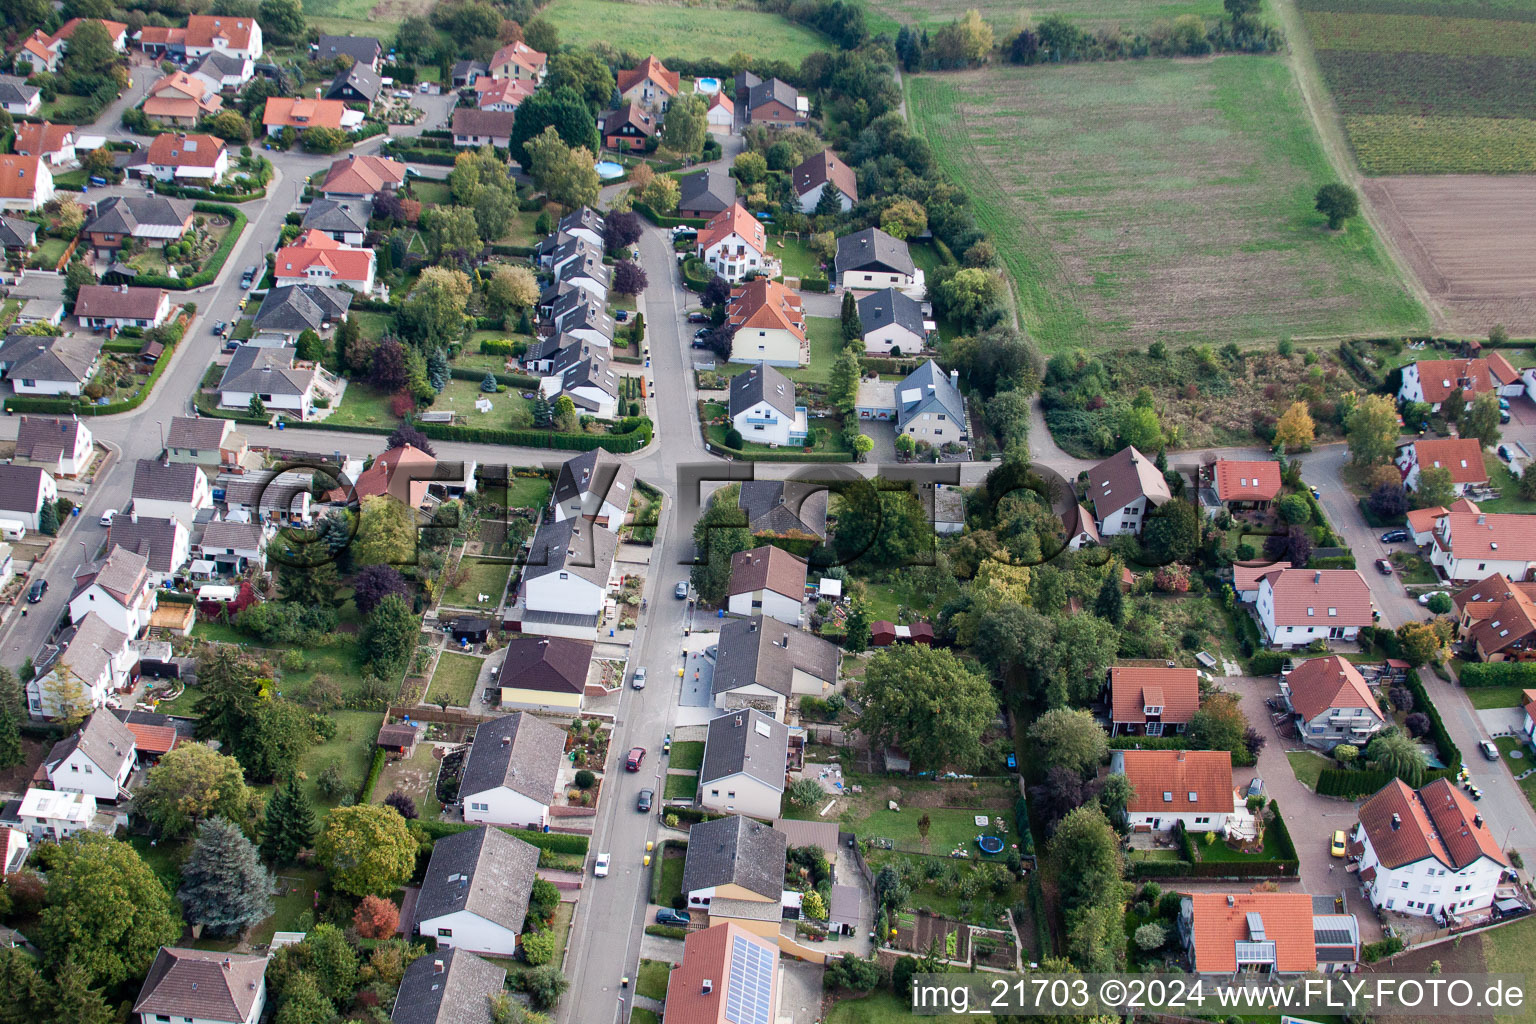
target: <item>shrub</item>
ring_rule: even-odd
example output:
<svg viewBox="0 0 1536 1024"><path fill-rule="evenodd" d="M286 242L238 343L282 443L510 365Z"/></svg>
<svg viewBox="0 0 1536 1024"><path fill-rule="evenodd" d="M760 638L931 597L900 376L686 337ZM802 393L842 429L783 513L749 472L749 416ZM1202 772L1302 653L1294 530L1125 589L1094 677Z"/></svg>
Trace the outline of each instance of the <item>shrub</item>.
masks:
<svg viewBox="0 0 1536 1024"><path fill-rule="evenodd" d="M1149 922L1140 926L1134 931L1133 939L1139 949L1150 952L1161 948L1167 941L1167 929L1156 923Z"/></svg>
<svg viewBox="0 0 1536 1024"><path fill-rule="evenodd" d="M575 775L574 780L576 787L582 790L589 790L596 784L596 778L594 773L589 770L581 769Z"/></svg>

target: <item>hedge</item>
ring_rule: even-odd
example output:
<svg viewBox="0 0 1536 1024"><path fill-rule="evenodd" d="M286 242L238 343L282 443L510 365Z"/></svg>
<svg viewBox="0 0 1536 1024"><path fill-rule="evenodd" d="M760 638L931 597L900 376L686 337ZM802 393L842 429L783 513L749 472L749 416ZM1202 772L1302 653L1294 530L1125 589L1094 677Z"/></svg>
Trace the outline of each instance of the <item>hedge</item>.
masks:
<svg viewBox="0 0 1536 1024"><path fill-rule="evenodd" d="M412 147L396 147L390 149L387 155L398 160L419 163L446 166L451 166L456 162L456 153L434 149L427 149Z"/></svg>
<svg viewBox="0 0 1536 1024"><path fill-rule="evenodd" d="M663 807L663 817L674 816L680 823L685 822L693 824L714 820L727 815L712 813L701 808L686 806L670 806Z"/></svg>
<svg viewBox="0 0 1536 1024"><path fill-rule="evenodd" d="M702 292L713 278L714 274L698 256L690 256L683 261L682 266L683 283L686 288L698 292Z"/></svg>
<svg viewBox="0 0 1536 1024"><path fill-rule="evenodd" d="M493 373L494 378L500 383L510 388L519 388L532 389L537 387L539 382L536 378L519 374ZM479 382L483 380L486 372L467 367L453 366L449 369L451 377L462 380Z"/></svg>
<svg viewBox="0 0 1536 1024"><path fill-rule="evenodd" d="M372 794L385 764L385 757L386 751L381 747L376 747L374 753L370 769L359 790L357 804L366 804L370 802Z"/></svg>
<svg viewBox="0 0 1536 1024"><path fill-rule="evenodd" d="M689 218L661 215L646 203L637 200L632 202L632 210L644 217L655 225L663 228L678 227L704 228L709 221L702 218Z"/></svg>
<svg viewBox="0 0 1536 1024"><path fill-rule="evenodd" d="M215 202L228 203L241 203L267 198L267 189L263 187L253 192L235 192L219 189L208 189L178 185L157 180L155 186L155 192L160 195L186 199L198 199Z"/></svg>
<svg viewBox="0 0 1536 1024"><path fill-rule="evenodd" d="M687 843L676 839L664 839L658 845L653 862L654 866L651 879L649 896L650 902L659 904L661 880L663 872L662 867L666 859L666 855L671 847L678 847L686 851Z"/></svg>
<svg viewBox="0 0 1536 1024"><path fill-rule="evenodd" d="M644 933L658 937L682 940L687 937L687 929L683 927L654 924L645 925ZM641 1011L635 1010L637 1015Z"/></svg>
<svg viewBox="0 0 1536 1024"><path fill-rule="evenodd" d="M105 341L102 346L104 351L120 354L138 354L143 348L143 342L141 338L118 338Z"/></svg>
<svg viewBox="0 0 1536 1024"><path fill-rule="evenodd" d="M563 854L584 855L588 852L590 841L588 836L580 834L556 833L503 827L501 830L542 850ZM457 822L449 822L421 819L411 821L411 827L434 842L444 837L473 829L479 826Z"/></svg>
<svg viewBox="0 0 1536 1024"><path fill-rule="evenodd" d="M1355 770L1332 768L1324 768L1320 774L1317 789L1319 795L1355 799L1374 794L1390 783L1394 777L1392 773L1374 769ZM1454 772L1446 769L1425 771L1421 785L1425 785L1438 779L1450 777Z"/></svg>
<svg viewBox="0 0 1536 1024"><path fill-rule="evenodd" d="M483 339L479 344L479 354L514 355L515 343L512 339Z"/></svg>
<svg viewBox="0 0 1536 1024"><path fill-rule="evenodd" d="M653 430L650 419L641 418L639 425L627 433L611 434L562 434L550 430L465 427L436 423L415 423L416 427L427 437L438 440L505 445L519 447L547 448L566 451L588 451L601 446L613 453L630 453L646 446L651 440ZM483 372L474 378L483 378ZM388 433L388 428L379 432Z"/></svg>
<svg viewBox="0 0 1536 1024"><path fill-rule="evenodd" d="M1375 514L1369 507L1367 498L1360 498L1358 504L1363 517L1372 528L1380 528L1403 527L1407 522L1406 514L1389 517L1382 517Z"/></svg>
<svg viewBox="0 0 1536 1024"><path fill-rule="evenodd" d="M1108 745L1110 750L1129 750L1134 749L1157 750L1181 750L1188 749L1189 745L1187 738L1179 735L1150 737L1143 736L1119 735L1109 738Z"/></svg>
<svg viewBox="0 0 1536 1024"><path fill-rule="evenodd" d="M1503 686L1526 688L1536 687L1536 662L1524 662L1506 661L1497 663L1469 663L1458 669L1458 675L1461 685L1468 688Z"/></svg>
<svg viewBox="0 0 1536 1024"><path fill-rule="evenodd" d="M801 449L791 448L776 450L747 452L731 448L721 444L706 440L706 449L739 461L760 462L795 462L840 463L853 461L855 454L850 452L807 452Z"/></svg>
<svg viewBox="0 0 1536 1024"><path fill-rule="evenodd" d="M194 205L194 212L226 216L232 220L232 226L209 262L200 272L189 278L173 278L162 275L140 275L135 281L135 287L157 287L169 290L187 290L201 287L214 281L222 270L224 265L247 224L247 217L243 212L233 207L213 203L199 202Z"/></svg>
<svg viewBox="0 0 1536 1024"><path fill-rule="evenodd" d="M1352 555L1339 556L1311 559L1306 566L1310 569L1356 569L1356 558Z"/></svg>
<svg viewBox="0 0 1536 1024"><path fill-rule="evenodd" d="M1280 812L1277 802L1271 799L1268 806L1274 817L1274 821L1270 825L1267 832L1279 845L1282 859L1296 860L1298 856L1297 851L1287 825Z"/></svg>
<svg viewBox="0 0 1536 1024"><path fill-rule="evenodd" d="M1286 656L1279 652L1268 650L1260 650L1253 655L1249 663L1249 674L1254 675L1276 675L1280 673Z"/></svg>
<svg viewBox="0 0 1536 1024"><path fill-rule="evenodd" d="M1405 684L1413 694L1415 701L1415 710L1424 712L1430 720L1431 724L1429 735L1435 743L1441 762L1452 771L1462 764L1462 753L1449 735L1444 725L1443 720L1422 682L1416 669L1410 670L1407 675Z"/></svg>
<svg viewBox="0 0 1536 1024"><path fill-rule="evenodd" d="M831 291L831 282L825 277L818 275L809 275L800 279L800 290L824 293Z"/></svg>

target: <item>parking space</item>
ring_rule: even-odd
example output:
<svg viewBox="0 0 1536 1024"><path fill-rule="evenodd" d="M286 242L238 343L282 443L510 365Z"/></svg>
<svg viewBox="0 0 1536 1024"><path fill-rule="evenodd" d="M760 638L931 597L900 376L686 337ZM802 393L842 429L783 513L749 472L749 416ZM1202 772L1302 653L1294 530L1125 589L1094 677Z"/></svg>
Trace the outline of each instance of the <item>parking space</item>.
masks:
<svg viewBox="0 0 1536 1024"><path fill-rule="evenodd" d="M681 707L710 707L713 703L712 683L715 661L705 653L718 641L718 634L712 632L700 633L696 632L685 639L684 644L687 660L678 702Z"/></svg>

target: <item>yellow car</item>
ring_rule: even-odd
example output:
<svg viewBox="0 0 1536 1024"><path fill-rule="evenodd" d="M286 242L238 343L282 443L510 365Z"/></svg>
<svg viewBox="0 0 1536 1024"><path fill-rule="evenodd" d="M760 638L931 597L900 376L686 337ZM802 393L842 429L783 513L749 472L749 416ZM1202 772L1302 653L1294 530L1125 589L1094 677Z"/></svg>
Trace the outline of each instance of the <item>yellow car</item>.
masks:
<svg viewBox="0 0 1536 1024"><path fill-rule="evenodd" d="M1333 832L1330 847L1330 852L1333 857L1343 858L1346 854L1346 836L1344 830L1337 830Z"/></svg>

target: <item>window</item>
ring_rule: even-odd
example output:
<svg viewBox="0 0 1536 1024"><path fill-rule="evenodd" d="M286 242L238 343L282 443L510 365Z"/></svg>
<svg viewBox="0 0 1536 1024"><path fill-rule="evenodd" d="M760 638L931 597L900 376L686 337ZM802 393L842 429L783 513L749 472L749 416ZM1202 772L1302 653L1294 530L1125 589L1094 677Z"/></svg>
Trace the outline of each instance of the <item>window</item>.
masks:
<svg viewBox="0 0 1536 1024"><path fill-rule="evenodd" d="M736 797L736 793L733 791L727 791L727 799L733 799Z"/></svg>
<svg viewBox="0 0 1536 1024"><path fill-rule="evenodd" d="M719 797L719 789L711 789L711 797Z"/></svg>
<svg viewBox="0 0 1536 1024"><path fill-rule="evenodd" d="M1337 607L1328 607L1328 615L1331 617L1337 617Z"/></svg>
<svg viewBox="0 0 1536 1024"><path fill-rule="evenodd" d="M78 773L80 769L78 764L71 764L70 768L72 772Z"/></svg>
<svg viewBox="0 0 1536 1024"><path fill-rule="evenodd" d="M452 938L452 928L443 928L441 927L437 929L437 936L441 938Z"/></svg>
<svg viewBox="0 0 1536 1024"><path fill-rule="evenodd" d="M1191 803L1198 802L1198 793L1195 791L1188 791L1188 798Z"/></svg>
<svg viewBox="0 0 1536 1024"><path fill-rule="evenodd" d="M1312 618L1315 614L1315 610L1314 607L1310 606L1307 609L1307 616Z"/></svg>
<svg viewBox="0 0 1536 1024"><path fill-rule="evenodd" d="M1171 791L1163 791L1163 801L1167 803L1172 803L1173 795Z"/></svg>
<svg viewBox="0 0 1536 1024"><path fill-rule="evenodd" d="M482 803L476 802L471 804L472 809L476 811L488 811L489 807L487 803Z"/></svg>

